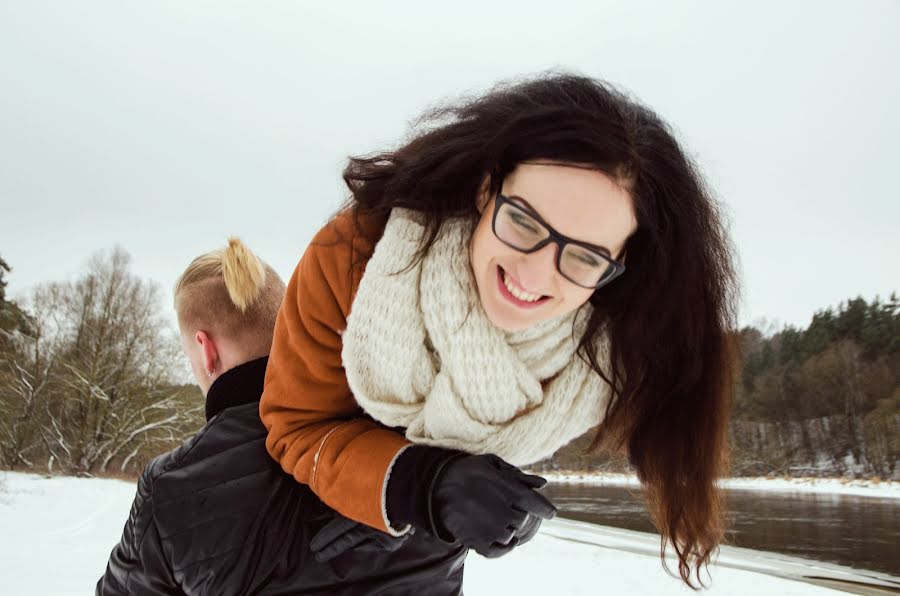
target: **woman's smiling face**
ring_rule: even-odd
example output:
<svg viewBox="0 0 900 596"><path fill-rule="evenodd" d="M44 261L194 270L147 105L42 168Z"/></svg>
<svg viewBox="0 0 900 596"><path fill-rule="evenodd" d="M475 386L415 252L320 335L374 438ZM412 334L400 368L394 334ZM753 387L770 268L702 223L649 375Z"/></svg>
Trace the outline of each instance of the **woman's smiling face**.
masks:
<svg viewBox="0 0 900 596"><path fill-rule="evenodd" d="M517 331L573 311L585 303L595 291L575 284L560 274L556 267L557 245L552 242L533 253L527 254L512 248L497 238L492 229L492 220L496 196L479 197L481 217L472 237L470 247L471 262L482 306L493 325L507 331ZM536 214L559 233L575 240L606 248L610 257L617 258L627 239L637 227L629 192L600 171L547 162L521 164L504 179L501 193Z"/></svg>

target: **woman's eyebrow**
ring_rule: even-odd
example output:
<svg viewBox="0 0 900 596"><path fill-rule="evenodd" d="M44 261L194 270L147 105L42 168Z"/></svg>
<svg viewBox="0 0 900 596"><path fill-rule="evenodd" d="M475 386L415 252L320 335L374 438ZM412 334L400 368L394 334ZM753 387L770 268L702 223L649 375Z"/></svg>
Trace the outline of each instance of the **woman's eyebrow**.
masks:
<svg viewBox="0 0 900 596"><path fill-rule="evenodd" d="M521 196L513 194L506 195L508 199L513 199L522 204L523 207L538 219L540 223L559 234L529 202ZM612 252L604 246L580 240L566 236L567 238L590 247L600 252L605 252L608 256L612 256Z"/></svg>

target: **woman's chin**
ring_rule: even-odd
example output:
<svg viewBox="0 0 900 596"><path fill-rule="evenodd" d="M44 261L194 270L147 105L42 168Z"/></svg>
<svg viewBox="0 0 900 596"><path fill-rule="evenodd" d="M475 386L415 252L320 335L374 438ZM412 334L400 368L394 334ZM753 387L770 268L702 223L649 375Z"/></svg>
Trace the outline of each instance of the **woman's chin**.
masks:
<svg viewBox="0 0 900 596"><path fill-rule="evenodd" d="M495 305L490 309L482 302L482 306L490 322L496 327L506 332L512 332L521 331L538 323L538 321L524 319L520 317L511 316L511 313L504 312Z"/></svg>

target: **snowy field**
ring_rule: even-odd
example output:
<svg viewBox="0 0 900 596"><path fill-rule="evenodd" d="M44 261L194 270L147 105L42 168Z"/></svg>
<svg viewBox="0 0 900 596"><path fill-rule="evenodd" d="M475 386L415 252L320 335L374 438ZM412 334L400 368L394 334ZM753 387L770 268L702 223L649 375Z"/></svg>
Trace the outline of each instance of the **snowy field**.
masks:
<svg viewBox="0 0 900 596"><path fill-rule="evenodd" d="M110 551L119 538L134 495L134 484L116 480L65 478L45 478L38 475L0 472L0 527L4 539L0 543L0 592L11 595L59 596L92 594L94 585L104 569ZM467 560L465 586L467 596L506 594L541 595L650 594L657 595L693 593L678 580L666 574L659 561L657 536L558 519L543 524L541 532L532 542L499 559L487 560L472 553ZM876 583L900 588L900 579L868 572L860 573L843 567L733 547L724 547L704 582L711 587L705 593L720 595L795 595L838 594L844 592L822 587L834 581ZM817 585L799 579L813 576L820 578Z"/></svg>
<svg viewBox="0 0 900 596"><path fill-rule="evenodd" d="M900 482L892 481L878 481L865 479L821 478L729 478L720 482L720 486L730 489L781 492L821 493L900 499ZM638 489L640 485L636 476L616 473L604 473L593 475L537 472L552 482L575 484L622 486Z"/></svg>

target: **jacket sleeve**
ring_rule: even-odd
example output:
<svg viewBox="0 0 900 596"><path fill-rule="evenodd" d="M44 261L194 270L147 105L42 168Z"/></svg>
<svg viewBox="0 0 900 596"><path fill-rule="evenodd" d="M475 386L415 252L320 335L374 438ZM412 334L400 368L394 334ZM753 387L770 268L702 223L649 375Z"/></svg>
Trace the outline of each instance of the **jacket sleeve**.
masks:
<svg viewBox="0 0 900 596"><path fill-rule="evenodd" d="M120 542L112 551L105 574L97 583L95 596L109 596L120 595L141 596L184 595L182 591L175 580L170 566L164 554L160 537L153 515L151 464L139 480L137 493Z"/></svg>
<svg viewBox="0 0 900 596"><path fill-rule="evenodd" d="M386 482L395 459L409 443L402 434L382 427L366 417L351 394L341 361L342 333L361 271L354 272L354 244L344 240L349 218L345 215L337 218L319 232L301 259L288 284L284 301L278 315L260 406L260 416L268 431L266 445L271 456L300 483L308 484L323 502L344 516L385 532L397 535L409 530L392 528L388 520L385 505Z"/></svg>

